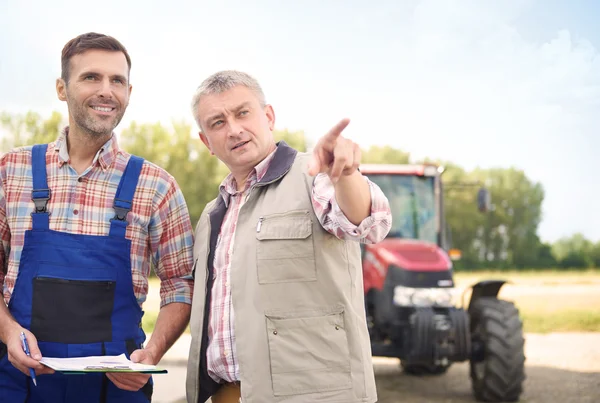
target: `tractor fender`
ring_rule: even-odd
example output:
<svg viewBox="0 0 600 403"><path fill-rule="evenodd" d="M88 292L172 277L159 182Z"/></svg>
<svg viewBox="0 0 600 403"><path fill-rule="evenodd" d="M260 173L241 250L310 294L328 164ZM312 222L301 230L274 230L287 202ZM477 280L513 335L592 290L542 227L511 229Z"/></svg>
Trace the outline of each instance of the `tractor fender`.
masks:
<svg viewBox="0 0 600 403"><path fill-rule="evenodd" d="M502 286L507 283L511 283L510 281L504 280L485 280L477 283L467 288L472 288L472 292L469 304L468 310L469 314L473 305L479 298L484 297L497 297L498 294Z"/></svg>

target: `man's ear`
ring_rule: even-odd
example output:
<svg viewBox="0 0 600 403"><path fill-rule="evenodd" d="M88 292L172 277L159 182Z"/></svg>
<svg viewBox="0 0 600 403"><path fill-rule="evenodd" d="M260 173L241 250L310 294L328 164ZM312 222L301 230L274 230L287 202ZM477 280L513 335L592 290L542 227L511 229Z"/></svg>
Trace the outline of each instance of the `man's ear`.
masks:
<svg viewBox="0 0 600 403"><path fill-rule="evenodd" d="M58 78L56 81L56 89L57 95L59 100L63 101L67 101L66 90L67 85L66 83L62 78Z"/></svg>
<svg viewBox="0 0 600 403"><path fill-rule="evenodd" d="M212 156L213 155L214 155L207 137L206 136L201 130L199 133L199 136L202 141L209 150Z"/></svg>
<svg viewBox="0 0 600 403"><path fill-rule="evenodd" d="M269 123L269 128L272 132L273 131L275 126L275 113L273 107L269 104L267 104L264 109L267 118Z"/></svg>

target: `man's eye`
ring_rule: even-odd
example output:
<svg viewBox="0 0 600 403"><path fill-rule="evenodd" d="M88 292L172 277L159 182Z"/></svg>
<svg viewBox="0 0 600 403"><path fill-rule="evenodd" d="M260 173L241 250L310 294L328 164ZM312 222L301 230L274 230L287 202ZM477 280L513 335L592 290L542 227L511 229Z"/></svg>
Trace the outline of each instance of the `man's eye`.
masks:
<svg viewBox="0 0 600 403"><path fill-rule="evenodd" d="M223 122L222 120L219 120L215 121L212 125L212 127L215 127L222 124Z"/></svg>
<svg viewBox="0 0 600 403"><path fill-rule="evenodd" d="M87 75L89 76L85 76L84 79L85 80L94 80L95 78L95 76L91 75Z"/></svg>
<svg viewBox="0 0 600 403"><path fill-rule="evenodd" d="M244 110L240 112L239 115L242 116L246 115L250 112L246 110Z"/></svg>
<svg viewBox="0 0 600 403"><path fill-rule="evenodd" d="M122 84L125 82L121 79L120 79L116 78L118 79L113 79L113 82L120 84Z"/></svg>

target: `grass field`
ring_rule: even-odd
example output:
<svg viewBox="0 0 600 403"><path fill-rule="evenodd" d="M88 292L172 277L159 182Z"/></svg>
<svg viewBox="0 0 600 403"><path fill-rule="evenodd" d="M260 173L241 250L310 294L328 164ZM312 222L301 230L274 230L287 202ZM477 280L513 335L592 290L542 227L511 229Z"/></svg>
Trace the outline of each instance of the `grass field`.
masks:
<svg viewBox="0 0 600 403"><path fill-rule="evenodd" d="M531 272L500 272L460 273L456 275L457 288L461 288L483 279L502 279L512 282L502 287L500 297L514 302L519 309L523 319L525 331L535 333L562 332L600 332L600 270L590 270L581 272L565 272L553 271Z"/></svg>
<svg viewBox="0 0 600 403"><path fill-rule="evenodd" d="M593 270L578 272L562 272L550 271L528 271L520 272L514 271L457 273L455 277L457 292L459 296L468 286L485 279L499 279L511 281L500 290L500 298L513 301L520 310L526 332L531 333L566 332L600 332L600 270ZM159 282L151 279L149 300L144 307L146 311L143 322L143 328L147 333L153 329L158 313L158 296ZM465 294L465 302L469 297L468 290Z"/></svg>

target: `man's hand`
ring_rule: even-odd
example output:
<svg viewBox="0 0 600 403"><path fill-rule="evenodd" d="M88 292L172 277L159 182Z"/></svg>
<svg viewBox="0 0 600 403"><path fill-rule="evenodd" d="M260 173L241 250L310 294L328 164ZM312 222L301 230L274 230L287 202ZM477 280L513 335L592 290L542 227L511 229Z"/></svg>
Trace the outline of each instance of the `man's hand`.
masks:
<svg viewBox="0 0 600 403"><path fill-rule="evenodd" d="M148 381L151 375L150 374L134 373L106 373L107 377L120 389L131 391L137 391L143 387ZM155 365L158 363L152 351L148 349L139 349L132 352L130 358L132 362L146 364Z"/></svg>
<svg viewBox="0 0 600 403"><path fill-rule="evenodd" d="M166 305L161 308L151 338L148 342L146 348L133 351L130 357L131 361L144 364L157 365L167 351L182 333L189 322L191 308L191 304L174 302ZM136 391L143 387L148 381L150 374L111 373L107 373L107 376L118 388L131 391Z"/></svg>
<svg viewBox="0 0 600 403"><path fill-rule="evenodd" d="M309 166L309 174L314 176L322 172L326 173L335 185L342 176L349 176L356 172L360 164L361 152L360 147L352 141L341 136L342 132L349 123L349 119L343 119L337 124L324 136L317 143L313 151L313 157Z"/></svg>
<svg viewBox="0 0 600 403"><path fill-rule="evenodd" d="M38 362L43 358L38 346L36 337L29 331L16 325L7 335L6 343L8 354L8 359L14 367L26 375L30 377L29 368L34 368L36 375L49 374L54 373L54 370ZM27 356L23 349L22 343L20 337L20 332L24 332L29 346L31 357Z"/></svg>
<svg viewBox="0 0 600 403"><path fill-rule="evenodd" d="M352 141L341 136L342 132L349 123L349 119L343 119L318 141L313 151L313 155L309 165L308 173L313 176L323 172L327 173L335 189L335 198L341 211L352 224L359 225L371 213L371 198L369 186L358 170L360 164L361 152L360 147Z"/></svg>

